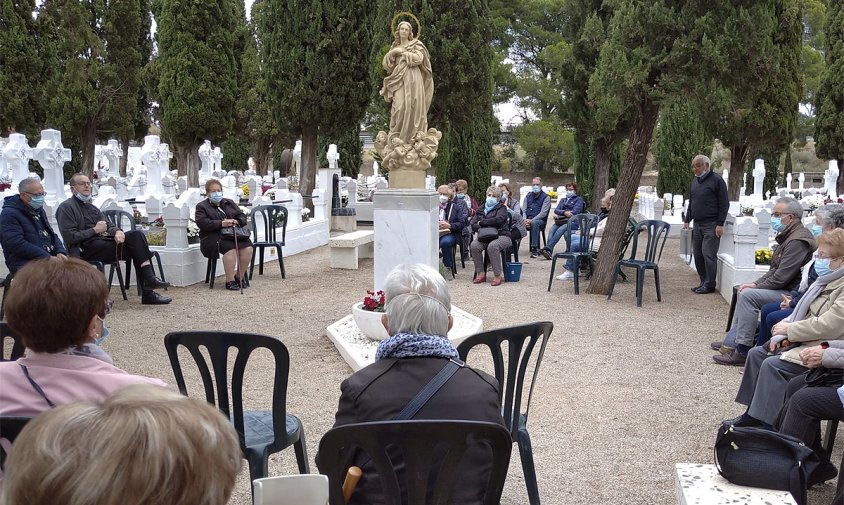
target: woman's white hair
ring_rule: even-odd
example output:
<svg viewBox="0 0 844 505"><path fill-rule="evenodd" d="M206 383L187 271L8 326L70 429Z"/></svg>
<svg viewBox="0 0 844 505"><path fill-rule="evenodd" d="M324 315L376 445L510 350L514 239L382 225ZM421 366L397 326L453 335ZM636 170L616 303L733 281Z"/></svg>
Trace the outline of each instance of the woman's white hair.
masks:
<svg viewBox="0 0 844 505"><path fill-rule="evenodd" d="M431 335L446 336L448 332L448 318L451 306L451 299L447 283L440 273L431 267L423 264L402 264L395 267L385 279L383 289L386 300L385 312L387 316L388 334L392 336L398 333L413 333Z"/></svg>

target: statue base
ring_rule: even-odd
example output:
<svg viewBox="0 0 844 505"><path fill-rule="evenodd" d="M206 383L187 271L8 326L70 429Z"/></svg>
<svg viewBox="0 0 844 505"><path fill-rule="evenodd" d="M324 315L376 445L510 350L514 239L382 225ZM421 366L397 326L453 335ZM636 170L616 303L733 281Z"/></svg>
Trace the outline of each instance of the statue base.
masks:
<svg viewBox="0 0 844 505"><path fill-rule="evenodd" d="M426 170L416 170L398 169L389 171L389 189L421 189L425 187Z"/></svg>
<svg viewBox="0 0 844 505"><path fill-rule="evenodd" d="M390 189L424 189L426 172L431 166L431 162L437 155L438 143L442 136L441 132L431 127L427 131L417 131L409 143L401 138L399 132L395 131L388 133L380 131L374 140L375 147L382 160L382 166L389 170Z"/></svg>

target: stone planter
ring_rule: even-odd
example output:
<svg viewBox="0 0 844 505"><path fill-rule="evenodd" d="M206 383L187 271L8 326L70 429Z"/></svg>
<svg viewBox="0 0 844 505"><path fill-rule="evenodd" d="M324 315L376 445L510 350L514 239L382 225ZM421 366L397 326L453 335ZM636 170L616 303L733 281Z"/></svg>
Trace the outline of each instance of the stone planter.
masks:
<svg viewBox="0 0 844 505"><path fill-rule="evenodd" d="M166 246L166 228L154 226L148 229L146 233L148 242L150 246Z"/></svg>
<svg viewBox="0 0 844 505"><path fill-rule="evenodd" d="M359 302L352 306L352 313L355 323L360 331L369 338L378 341L388 338L389 336L381 321L382 312L367 311L362 308L363 303Z"/></svg>

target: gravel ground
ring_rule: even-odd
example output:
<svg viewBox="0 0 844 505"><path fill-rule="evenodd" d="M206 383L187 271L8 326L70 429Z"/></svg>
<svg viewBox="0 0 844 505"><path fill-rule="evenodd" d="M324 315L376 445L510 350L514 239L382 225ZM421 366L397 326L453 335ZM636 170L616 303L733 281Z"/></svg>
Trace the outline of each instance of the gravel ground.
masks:
<svg viewBox="0 0 844 505"><path fill-rule="evenodd" d="M741 376L737 368L714 365L708 343L723 336L728 305L719 295L692 295L688 288L697 284L697 275L678 259L678 241L670 238L661 262L663 303L657 302L652 274L647 275L643 307L636 308L634 284L619 284L610 302L604 296L574 295L571 281L555 281L550 293L546 292L550 261L529 258L523 246L521 282L496 287L471 285L471 262L450 283L454 304L482 318L486 329L542 320L554 323L531 406L529 423L542 501L547 504L675 504L674 464L678 462L713 462L712 447L719 421L739 414L743 409L733 401ZM313 461L321 436L332 426L341 383L351 372L324 333L328 325L350 313L352 304L360 301L372 282L372 260L363 260L359 271L330 269L328 247L324 247L286 258L287 279L281 280L277 266L271 266L242 294L223 290L220 281L212 292L203 284L168 290L174 303L161 307L143 307L133 290L126 302L114 290L115 310L108 320L112 335L104 346L118 366L132 373L158 377L176 387L162 341L168 331L206 329L253 332L279 337L290 351L291 363L287 405L304 423L312 473L317 471ZM267 407L273 366L268 354L255 355L247 371L245 396L248 408ZM513 453L502 504L528 503L517 449ZM270 476L297 473L292 448L270 457ZM230 504L246 504L251 502L246 462ZM835 485L828 484L810 492L811 505L830 504ZM198 374L189 378L189 394L202 394ZM840 443L832 461L841 461Z"/></svg>

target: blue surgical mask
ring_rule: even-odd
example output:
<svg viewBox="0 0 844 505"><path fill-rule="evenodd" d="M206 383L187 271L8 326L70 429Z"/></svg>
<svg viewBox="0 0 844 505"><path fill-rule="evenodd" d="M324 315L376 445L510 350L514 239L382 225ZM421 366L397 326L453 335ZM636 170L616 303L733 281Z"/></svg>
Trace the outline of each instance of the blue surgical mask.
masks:
<svg viewBox="0 0 844 505"><path fill-rule="evenodd" d="M490 208L496 205L499 201L499 199L493 196L488 196L486 199L486 207L490 207Z"/></svg>
<svg viewBox="0 0 844 505"><path fill-rule="evenodd" d="M101 346L109 336L110 332L108 328L103 319L98 316L97 317L101 320L102 324L102 332L99 338L95 339L95 343L97 346Z"/></svg>
<svg viewBox="0 0 844 505"><path fill-rule="evenodd" d="M569 198L571 198L575 196L576 195L575 191L571 190L568 190L566 193L566 197Z"/></svg>
<svg viewBox="0 0 844 505"><path fill-rule="evenodd" d="M817 258L814 263L814 268L816 272L819 276L822 276L832 272L829 265L831 260L828 258Z"/></svg>
<svg viewBox="0 0 844 505"><path fill-rule="evenodd" d="M210 201L215 204L219 204L222 201L223 197L223 193L221 192L212 192L209 197Z"/></svg>
<svg viewBox="0 0 844 505"><path fill-rule="evenodd" d="M782 232L785 228L780 217L772 217L771 220L771 227L774 231L778 232Z"/></svg>
<svg viewBox="0 0 844 505"><path fill-rule="evenodd" d="M811 232L814 237L818 237L822 233L823 229L822 226L818 225L819 224L814 224L811 229Z"/></svg>
<svg viewBox="0 0 844 505"><path fill-rule="evenodd" d="M454 196L459 199L464 199L466 195L464 194L466 193L458 193Z"/></svg>
<svg viewBox="0 0 844 505"><path fill-rule="evenodd" d="M35 210L38 210L42 208L45 202L45 197L43 196L33 196L35 197L31 197L31 199L29 203L29 206Z"/></svg>
<svg viewBox="0 0 844 505"><path fill-rule="evenodd" d="M77 199L83 203L89 203L92 199L92 195L84 195L80 193L76 193L75 196Z"/></svg>
<svg viewBox="0 0 844 505"><path fill-rule="evenodd" d="M538 185L533 185L532 188L532 192L534 193L538 193L541 191L541 187Z"/></svg>

